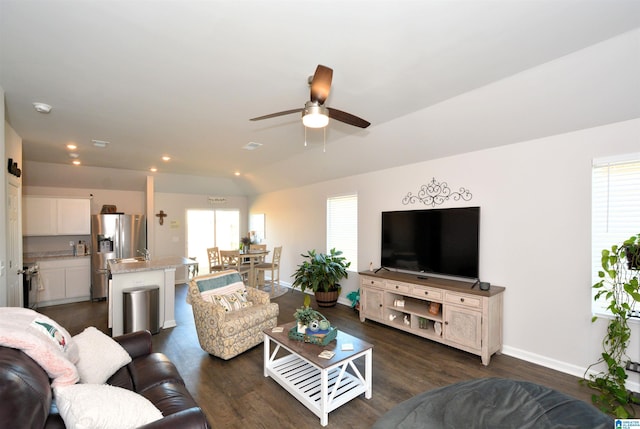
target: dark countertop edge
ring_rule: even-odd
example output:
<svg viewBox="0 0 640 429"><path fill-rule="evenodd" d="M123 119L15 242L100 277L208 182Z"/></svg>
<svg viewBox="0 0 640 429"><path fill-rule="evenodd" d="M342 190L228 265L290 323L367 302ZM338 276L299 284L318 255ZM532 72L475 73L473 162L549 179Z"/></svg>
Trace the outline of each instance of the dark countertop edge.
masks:
<svg viewBox="0 0 640 429"><path fill-rule="evenodd" d="M377 273L370 271L361 271L357 273L360 275L374 277L387 280L399 281L419 285L444 289L452 291L482 296L492 296L505 292L505 287L495 285L491 285L489 291L484 291L480 290L478 284L472 289L474 282L462 281L447 279L427 274L415 274L393 271L386 271L382 270ZM427 279L418 279L423 276Z"/></svg>

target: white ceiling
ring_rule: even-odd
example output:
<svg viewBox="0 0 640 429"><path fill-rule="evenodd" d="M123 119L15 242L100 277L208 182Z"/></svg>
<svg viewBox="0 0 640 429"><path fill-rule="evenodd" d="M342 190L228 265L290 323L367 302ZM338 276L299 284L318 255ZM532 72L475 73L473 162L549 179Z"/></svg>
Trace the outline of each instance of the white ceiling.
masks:
<svg viewBox="0 0 640 429"><path fill-rule="evenodd" d="M189 186L205 175L219 192L252 194L316 182L613 122L640 116L637 99L591 109L567 105L560 114L547 114L562 105L549 90L541 90L534 81L527 97L506 94L499 126L492 125L490 130L475 130L437 112L453 106L462 94L477 94L477 107L469 96L458 108L476 119L490 114L496 100L482 99L484 87L516 77L550 63L561 69L564 57L640 27L640 0L624 0L365 1L345 0L248 1L224 0L108 1L0 0L0 85L5 91L6 119L23 139L24 161L70 165L65 143L76 142L82 166L106 168L105 174L113 175L113 168L130 170L123 177L147 174L150 166L159 167L158 175ZM251 123L249 118L283 110L301 108L309 97L307 80L319 62L334 69L333 88L326 104L369 120L373 125L364 130L333 121L326 130L326 151L322 131L310 131L304 146L305 132L297 114ZM34 112L32 102L43 102L54 106L50 115ZM27 175L25 183L35 185L59 184L64 177L50 177L48 183L30 183ZM92 139L110 141L107 149L98 149L91 145ZM438 123L425 123L420 113L426 109ZM251 141L264 144L252 152L241 148ZM540 113L523 119L533 102ZM82 173L69 175L77 188ZM588 80L590 69L574 79ZM173 158L166 164L159 159L165 154Z"/></svg>

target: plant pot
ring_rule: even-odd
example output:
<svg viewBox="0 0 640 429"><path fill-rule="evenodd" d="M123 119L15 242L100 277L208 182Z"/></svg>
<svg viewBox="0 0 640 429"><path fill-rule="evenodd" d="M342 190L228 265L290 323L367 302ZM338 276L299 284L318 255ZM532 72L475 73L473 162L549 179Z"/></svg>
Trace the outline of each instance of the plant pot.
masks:
<svg viewBox="0 0 640 429"><path fill-rule="evenodd" d="M318 307L334 307L337 303L340 292L338 289L334 291L325 292L323 291L315 291L315 297Z"/></svg>

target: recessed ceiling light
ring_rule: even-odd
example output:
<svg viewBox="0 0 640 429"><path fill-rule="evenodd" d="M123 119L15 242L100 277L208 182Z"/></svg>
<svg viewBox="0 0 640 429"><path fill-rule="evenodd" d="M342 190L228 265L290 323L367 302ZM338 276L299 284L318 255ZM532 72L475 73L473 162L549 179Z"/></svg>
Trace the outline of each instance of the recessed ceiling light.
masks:
<svg viewBox="0 0 640 429"><path fill-rule="evenodd" d="M67 149L72 150L73 150L77 149L77 145L72 143L70 143L66 145Z"/></svg>
<svg viewBox="0 0 640 429"><path fill-rule="evenodd" d="M157 172L157 168L155 167L151 167L149 170L152 172Z"/></svg>
<svg viewBox="0 0 640 429"><path fill-rule="evenodd" d="M75 165L81 165L81 162L80 161L76 159L77 160L75 160L71 162Z"/></svg>
<svg viewBox="0 0 640 429"><path fill-rule="evenodd" d="M162 156L162 160L166 162L167 162L172 159L171 158L171 157L164 155L166 156Z"/></svg>
<svg viewBox="0 0 640 429"><path fill-rule="evenodd" d="M52 106L49 105L44 103L38 102L34 102L33 105L35 110L40 113L48 114L52 110Z"/></svg>
<svg viewBox="0 0 640 429"><path fill-rule="evenodd" d="M244 146L243 145L243 149L248 150L254 150L262 146L263 145L262 143L254 142L250 142Z"/></svg>
<svg viewBox="0 0 640 429"><path fill-rule="evenodd" d="M95 147L102 148L106 148L109 143L108 141L104 141L100 140L92 139L92 143Z"/></svg>
<svg viewBox="0 0 640 429"><path fill-rule="evenodd" d="M238 171L237 171L235 172L234 173L235 176L239 176L242 174Z"/></svg>
<svg viewBox="0 0 640 429"><path fill-rule="evenodd" d="M69 153L69 155L70 157L75 159L79 157L79 154L77 153Z"/></svg>

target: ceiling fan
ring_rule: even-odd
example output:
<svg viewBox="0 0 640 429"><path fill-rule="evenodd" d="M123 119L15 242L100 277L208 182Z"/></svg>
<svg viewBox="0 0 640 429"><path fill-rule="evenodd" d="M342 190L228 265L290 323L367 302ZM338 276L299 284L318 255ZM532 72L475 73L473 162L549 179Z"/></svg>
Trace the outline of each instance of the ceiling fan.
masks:
<svg viewBox="0 0 640 429"><path fill-rule="evenodd" d="M329 118L334 119L347 124L362 128L367 128L370 124L370 122L349 113L336 109L324 106L324 104L329 94L331 86L333 70L330 68L322 65L318 65L313 76L309 77L310 93L310 101L306 102L304 108L292 109L249 119L253 121L263 120L295 113L301 112L304 126L311 128L322 128L328 125Z"/></svg>

